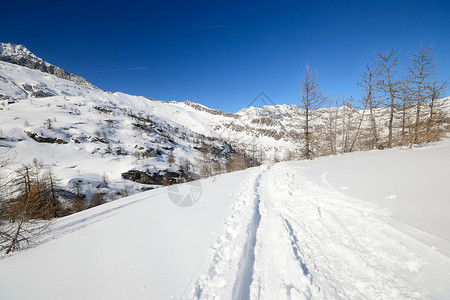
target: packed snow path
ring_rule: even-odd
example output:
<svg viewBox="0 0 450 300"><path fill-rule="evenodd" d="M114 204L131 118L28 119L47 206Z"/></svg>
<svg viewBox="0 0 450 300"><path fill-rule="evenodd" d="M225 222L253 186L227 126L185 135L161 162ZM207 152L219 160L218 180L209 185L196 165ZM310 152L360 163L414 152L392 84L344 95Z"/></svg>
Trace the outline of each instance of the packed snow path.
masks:
<svg viewBox="0 0 450 300"><path fill-rule="evenodd" d="M186 295L186 299L380 299L413 299L450 298L450 259L435 248L422 243L399 230L394 221L385 216L376 206L348 197L333 189L320 186L308 180L302 171L302 166L284 163L257 169L244 180L232 208L232 213L225 222L223 229L205 262L204 273L199 275Z"/></svg>

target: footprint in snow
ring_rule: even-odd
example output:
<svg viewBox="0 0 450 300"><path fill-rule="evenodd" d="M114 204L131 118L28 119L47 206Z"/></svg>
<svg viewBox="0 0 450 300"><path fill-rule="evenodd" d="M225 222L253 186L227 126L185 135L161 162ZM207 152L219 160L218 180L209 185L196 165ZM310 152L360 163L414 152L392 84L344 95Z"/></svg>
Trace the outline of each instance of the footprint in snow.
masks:
<svg viewBox="0 0 450 300"><path fill-rule="evenodd" d="M346 190L350 188L349 187L343 186L338 189L342 190Z"/></svg>

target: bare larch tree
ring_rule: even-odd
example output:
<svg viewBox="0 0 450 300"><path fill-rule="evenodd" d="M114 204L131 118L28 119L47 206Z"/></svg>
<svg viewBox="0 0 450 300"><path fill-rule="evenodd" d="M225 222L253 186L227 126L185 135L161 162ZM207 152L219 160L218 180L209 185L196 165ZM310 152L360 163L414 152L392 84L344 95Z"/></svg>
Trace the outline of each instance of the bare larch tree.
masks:
<svg viewBox="0 0 450 300"><path fill-rule="evenodd" d="M439 131L440 126L444 123L448 116L447 115L446 110L443 106L445 102L441 101L435 101L438 99L444 94L447 85L447 81L443 81L439 82L436 80L431 83L429 87L430 93L430 99L428 103L428 107L429 111L428 118L426 124L426 143L439 140L439 139L446 134L440 130Z"/></svg>
<svg viewBox="0 0 450 300"><path fill-rule="evenodd" d="M371 143L372 148L379 148L381 147L379 139L378 129L375 114L375 110L379 107L381 103L377 98L374 92L375 88L375 74L373 69L370 63L367 63L364 70L362 73L361 81L357 84L363 88L365 93L361 99L361 103L364 108L369 110L369 115L371 127L372 142Z"/></svg>
<svg viewBox="0 0 450 300"><path fill-rule="evenodd" d="M399 91L400 81L401 80L397 80L396 75L399 66L400 58L398 53L395 48L391 48L383 53L376 53L376 58L377 74L380 79L377 83L377 85L382 92L387 96L387 106L389 109L388 136L387 148L392 148L393 126L394 114Z"/></svg>
<svg viewBox="0 0 450 300"><path fill-rule="evenodd" d="M301 96L299 106L303 111L304 120L303 127L304 136L305 142L304 152L303 154L306 159L313 159L312 142L312 138L313 134L311 126L311 122L314 116L316 110L319 109L326 99L322 94L322 93L319 89L318 75L317 71L312 72L310 66L306 64L306 69L300 82L301 86Z"/></svg>
<svg viewBox="0 0 450 300"><path fill-rule="evenodd" d="M411 64L409 68L409 80L411 83L411 94L415 100L416 110L414 128L414 136L411 144L415 144L419 142L419 135L421 120L421 108L426 99L430 97L430 89L431 84L430 80L434 73L436 66L434 60L436 55L433 51L433 46L424 47L422 42L417 52L412 55L411 60Z"/></svg>

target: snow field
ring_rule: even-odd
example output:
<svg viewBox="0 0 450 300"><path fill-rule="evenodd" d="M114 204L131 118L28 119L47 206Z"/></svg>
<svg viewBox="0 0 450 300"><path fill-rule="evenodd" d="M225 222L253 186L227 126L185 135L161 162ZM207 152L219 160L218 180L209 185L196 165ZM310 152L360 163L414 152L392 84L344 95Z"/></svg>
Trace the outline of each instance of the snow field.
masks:
<svg viewBox="0 0 450 300"><path fill-rule="evenodd" d="M388 224L384 211L372 204L359 201L311 182L304 174L305 168L301 164L281 163L267 169L259 168L259 174L253 174L243 183L232 210L232 215L227 219L222 234L212 249L213 255L207 272L199 277L195 288L191 290L190 299L382 299L392 299L407 298L422 299L450 297L449 281L450 259L445 255L397 229L396 221L390 218Z"/></svg>
<svg viewBox="0 0 450 300"><path fill-rule="evenodd" d="M383 221L383 217L372 205L366 206L338 193L331 193L309 181L302 173L302 169L288 164L280 164L273 167L262 181L263 188L260 208L262 219L258 234L256 249L255 275L253 279L251 299L307 299L312 298L339 299L355 299L432 298L444 294L448 295L450 261L448 257L412 238Z"/></svg>
<svg viewBox="0 0 450 300"><path fill-rule="evenodd" d="M32 248L15 253L0 260L0 299L64 299L328 299L450 299L450 257L447 252L448 240L433 233L447 233L445 212L434 213L446 208L448 196L445 180L450 143L444 142L408 151L400 149L359 153L310 161L279 163L222 175L199 181L202 191L200 200L190 207L182 208L173 204L165 188L141 193L112 202L54 221L51 227ZM426 216L433 231L429 233L418 227L403 222L403 217L416 209ZM396 168L420 164L421 172L407 172L408 176L398 182ZM403 192L405 182L429 182L409 188L408 193ZM398 195L393 206L385 207L388 195ZM385 178L376 180L370 176L384 174ZM426 200L432 207L428 210L421 204ZM431 165L425 157L430 157L437 162ZM423 199L427 189L432 197ZM368 184L357 176L370 179ZM397 164L398 157L404 158Z"/></svg>
<svg viewBox="0 0 450 300"><path fill-rule="evenodd" d="M33 247L16 253L0 260L0 299L75 299L180 299L185 293L196 277L197 272L209 249L216 239L226 217L230 215L230 208L234 198L231 194L239 192L239 184L247 174L245 171L200 181L202 185L202 196L195 205L185 208L174 205L170 199L165 188L144 192L83 211L54 221L49 229Z"/></svg>

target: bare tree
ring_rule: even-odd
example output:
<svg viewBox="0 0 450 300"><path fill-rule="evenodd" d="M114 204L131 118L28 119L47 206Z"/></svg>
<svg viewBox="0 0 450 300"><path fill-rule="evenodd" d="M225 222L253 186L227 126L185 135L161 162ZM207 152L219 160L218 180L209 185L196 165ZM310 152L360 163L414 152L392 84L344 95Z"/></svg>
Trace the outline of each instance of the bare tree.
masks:
<svg viewBox="0 0 450 300"><path fill-rule="evenodd" d="M226 168L227 172L231 172L245 169L249 166L249 162L245 154L238 152L234 152L228 159L226 164Z"/></svg>
<svg viewBox="0 0 450 300"><path fill-rule="evenodd" d="M437 101L445 91L447 83L447 81L439 82L436 80L429 86L430 94L430 100L428 103L428 107L429 111L428 118L426 124L426 142L430 142L439 140L443 134L442 130L439 130L439 126L443 124L448 117L446 111L443 107L444 102L442 101L439 102Z"/></svg>
<svg viewBox="0 0 450 300"><path fill-rule="evenodd" d="M322 94L322 93L319 89L318 72L312 72L309 65L306 65L306 69L300 82L301 86L301 96L299 106L302 110L304 118L303 124L303 128L305 143L304 152L303 154L306 159L312 159L314 154L312 150L312 135L311 121L313 120L316 110L319 109L326 99Z"/></svg>
<svg viewBox="0 0 450 300"><path fill-rule="evenodd" d="M256 138L253 138L252 140L250 152L251 152L251 162L250 167L256 166L258 165L257 156L256 158L257 149L257 145Z"/></svg>
<svg viewBox="0 0 450 300"><path fill-rule="evenodd" d="M374 93L375 89L375 73L370 63L367 63L362 74L361 81L357 84L364 89L365 93L361 99L361 103L364 108L369 110L369 115L371 128L372 142L371 141L372 148L380 148L380 144L379 137L378 128L375 115L375 111L381 104Z"/></svg>
<svg viewBox="0 0 450 300"><path fill-rule="evenodd" d="M400 102L398 106L398 110L401 114L402 121L401 122L401 134L400 145L407 145L412 141L411 136L413 136L411 129L411 122L410 111L412 110L413 102L411 91L411 80L407 77L402 80L400 88Z"/></svg>
<svg viewBox="0 0 450 300"><path fill-rule="evenodd" d="M2 203L2 219L7 224L2 225L0 233L0 251L4 251L7 254L20 248L23 243L29 244L33 238L40 234L50 224L45 220L45 202L42 194L41 187L38 180L38 174L33 174L33 167L24 164L20 169L16 171L15 177L13 183L16 188L8 199Z"/></svg>
<svg viewBox="0 0 450 300"><path fill-rule="evenodd" d="M203 153L203 159L200 172L201 176L206 177L208 177L212 176L212 169L210 153L210 147L205 145L205 150Z"/></svg>
<svg viewBox="0 0 450 300"><path fill-rule="evenodd" d="M429 89L431 85L430 79L434 73L436 66L434 60L436 55L433 51L433 46L424 47L422 42L417 52L412 55L411 60L411 65L409 68L409 74L412 87L411 94L415 100L416 109L414 129L414 136L411 144L418 143L419 141L419 133L421 121L421 108L424 102L430 95L430 91Z"/></svg>
<svg viewBox="0 0 450 300"><path fill-rule="evenodd" d="M83 192L82 181L80 180L76 180L73 187L73 192L75 193L75 197L72 201L72 211L75 212L79 212L87 208L87 206L84 200L86 196Z"/></svg>
<svg viewBox="0 0 450 300"><path fill-rule="evenodd" d="M189 159L185 159L182 164L181 162L180 165L181 166L182 166L184 171L187 173L191 172L192 167L191 164L191 163Z"/></svg>
<svg viewBox="0 0 450 300"><path fill-rule="evenodd" d="M264 150L262 143L259 148L259 160L262 165L264 163L266 158L265 157L265 148Z"/></svg>
<svg viewBox="0 0 450 300"><path fill-rule="evenodd" d="M175 157L173 153L173 149L172 151L171 149L168 155L167 161L169 164L173 164L175 161Z"/></svg>
<svg viewBox="0 0 450 300"><path fill-rule="evenodd" d="M48 169L43 172L43 174L40 178L39 185L40 183L40 189L42 200L45 204L45 209L44 214L45 218L49 219L61 216L63 212L62 211L62 206L59 200L59 190L57 186L59 179L55 175L51 169Z"/></svg>
<svg viewBox="0 0 450 300"><path fill-rule="evenodd" d="M342 150L341 148L342 153L346 153L349 152L350 136L351 130L352 132L352 126L351 128L353 114L352 113L352 105L350 101L346 99L343 100L342 115Z"/></svg>
<svg viewBox="0 0 450 300"><path fill-rule="evenodd" d="M12 177L12 172L8 169L10 165L15 161L16 155L14 154L9 154L8 156L8 151L1 152L0 163L0 206L6 198L7 199L10 193L9 188L10 190Z"/></svg>
<svg viewBox="0 0 450 300"><path fill-rule="evenodd" d="M333 155L337 155L337 127L339 112L339 98L332 98L329 94L328 99L328 110L326 135L326 139L328 142L329 154Z"/></svg>
<svg viewBox="0 0 450 300"><path fill-rule="evenodd" d="M0 252L2 248L3 250L3 245L8 241L6 232L7 230L3 225L8 218L7 211L6 212L8 202L11 197L11 189L13 185L11 184L13 179L13 172L9 171L9 166L13 163L15 159L15 155L8 155L8 150L1 153L2 157L0 159L0 246Z"/></svg>
<svg viewBox="0 0 450 300"><path fill-rule="evenodd" d="M387 148L392 148L393 131L393 125L394 115L396 104L398 97L400 81L397 78L396 74L398 70L400 60L400 56L395 48L391 48L383 53L376 53L376 57L377 75L381 78L377 83L377 85L380 89L387 97L387 106L389 109L388 136Z"/></svg>
<svg viewBox="0 0 450 300"><path fill-rule="evenodd" d="M294 160L294 154L292 150L288 149L285 152L285 161L290 161Z"/></svg>
<svg viewBox="0 0 450 300"><path fill-rule="evenodd" d="M362 112L357 120L356 132L354 129L354 125L352 124L351 123L350 132L350 145L348 153L349 152L354 152L356 143L360 140L360 134L362 126L363 121L366 113L367 108L365 107L364 107ZM358 111L351 105L350 110L351 108L352 113L354 113L358 114ZM355 102L351 96L351 102Z"/></svg>
<svg viewBox="0 0 450 300"><path fill-rule="evenodd" d="M102 182L103 182L105 188L108 188L109 186L109 179L106 173L107 172L103 172L102 178Z"/></svg>

